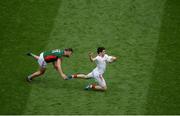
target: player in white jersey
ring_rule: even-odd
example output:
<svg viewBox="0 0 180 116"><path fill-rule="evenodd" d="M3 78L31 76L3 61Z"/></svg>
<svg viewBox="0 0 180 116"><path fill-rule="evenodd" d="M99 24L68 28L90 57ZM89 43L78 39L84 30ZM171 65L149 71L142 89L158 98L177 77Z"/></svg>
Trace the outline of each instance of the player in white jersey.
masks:
<svg viewBox="0 0 180 116"><path fill-rule="evenodd" d="M103 75L106 69L106 63L110 63L116 60L117 58L113 56L109 56L107 55L104 47L99 47L97 50L98 55L95 57L93 57L93 53L91 53L90 52L89 57L91 61L96 63L96 67L93 71L86 75L84 74L76 74L72 75L72 78L82 78L86 79L93 78L96 80L97 84L90 84L84 89L88 90L91 89L96 90L100 90L104 91L107 90L106 82L105 81L103 77Z"/></svg>

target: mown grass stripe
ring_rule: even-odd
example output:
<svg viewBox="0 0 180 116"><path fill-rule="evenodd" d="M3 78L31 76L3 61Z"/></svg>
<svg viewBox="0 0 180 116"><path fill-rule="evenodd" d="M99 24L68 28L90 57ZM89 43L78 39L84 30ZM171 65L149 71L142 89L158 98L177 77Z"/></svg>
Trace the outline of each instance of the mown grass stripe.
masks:
<svg viewBox="0 0 180 116"><path fill-rule="evenodd" d="M87 57L87 51L95 51L97 46L106 46L108 53L113 54L119 57L119 61L109 66L105 75L104 75L108 85L108 91L104 93L83 91L82 88L91 81L75 80L67 81L63 81L50 65L48 66L48 70L45 76L36 80L33 84L33 89L28 104L26 112L28 114L143 114L145 111L146 97L149 81L153 67L154 58L155 56L161 22L161 18L163 10L164 1L148 1L144 0L138 1L127 0L121 1L114 0L110 1L88 1L81 0L77 1L75 0L70 2L63 0L56 19L54 24L54 28L49 39L49 43L46 48L47 49L73 47L75 50L73 57L69 59L65 59L63 62L63 68L66 73L87 72L91 71L94 65L90 63Z"/></svg>
<svg viewBox="0 0 180 116"><path fill-rule="evenodd" d="M180 63L179 61L180 57L180 34L179 36L180 30L180 17L179 13L180 11L179 7L180 5L180 1L178 0L170 0L172 1L167 1L165 4L165 9L163 15L162 22L157 50L155 64L154 63L155 68L153 72L153 75L151 79L148 95L148 101L146 105L147 109L147 114L162 114L160 115L169 114L171 115L176 114L180 114L180 110L179 112L180 106L180 99L179 101L180 95L179 93L180 89L179 83L180 81L179 77Z"/></svg>
<svg viewBox="0 0 180 116"><path fill-rule="evenodd" d="M1 52L0 53L1 57L0 58L0 67L1 71L0 78L0 114L19 114L23 113L23 111L27 102L31 88L25 81L25 77L35 69L35 64L32 59L28 58L25 54L30 51L37 52L42 50L46 44L46 39L49 35L49 31L51 30L51 25L53 18L56 13L56 6L58 7L59 0L55 1L41 0L36 1L30 0L26 1L20 0L16 0L10 1L2 0L0 6L1 14L0 19L1 23L0 36L1 40L0 45Z"/></svg>

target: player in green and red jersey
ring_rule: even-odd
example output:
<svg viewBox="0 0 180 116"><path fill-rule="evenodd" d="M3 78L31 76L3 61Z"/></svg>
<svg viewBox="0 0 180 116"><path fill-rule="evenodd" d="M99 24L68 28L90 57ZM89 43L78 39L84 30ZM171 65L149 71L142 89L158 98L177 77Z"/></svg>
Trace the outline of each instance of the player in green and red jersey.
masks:
<svg viewBox="0 0 180 116"><path fill-rule="evenodd" d="M73 51L73 49L71 48L67 48L63 50L58 49L49 51L42 52L40 55L41 56L38 56L32 53L29 53L26 55L31 56L36 60L37 60L40 67L40 69L27 77L27 81L30 82L35 78L39 76L44 74L46 70L46 67L47 63L53 63L54 67L63 79L68 79L68 76L63 73L61 65L62 59L64 57L70 57L72 55Z"/></svg>

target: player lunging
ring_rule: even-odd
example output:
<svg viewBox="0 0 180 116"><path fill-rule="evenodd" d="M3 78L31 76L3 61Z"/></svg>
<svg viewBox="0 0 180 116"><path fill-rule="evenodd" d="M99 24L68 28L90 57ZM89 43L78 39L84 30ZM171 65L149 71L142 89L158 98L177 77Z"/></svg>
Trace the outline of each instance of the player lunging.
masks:
<svg viewBox="0 0 180 116"><path fill-rule="evenodd" d="M62 59L64 57L70 57L72 55L73 51L73 49L71 48L67 48L63 50L58 49L49 51L46 51L41 53L40 56L38 56L32 53L29 53L26 55L31 56L36 60L37 60L38 63L40 67L39 70L30 75L25 79L29 82L30 82L35 78L39 76L44 74L46 70L46 67L47 63L51 63L55 66L54 67L63 79L68 79L68 77L63 73L61 65Z"/></svg>
<svg viewBox="0 0 180 116"><path fill-rule="evenodd" d="M97 66L96 67L92 72L86 75L84 74L78 74L72 75L72 78L85 78L83 79L94 78L96 80L97 84L90 84L84 89L87 90L91 89L95 90L99 90L103 91L107 90L107 88L106 83L103 77L103 75L106 69L106 63L108 62L110 63L116 60L117 58L113 56L109 56L107 55L104 47L99 47L97 50L98 55L95 57L93 57L93 53L91 53L90 52L89 57L91 61L96 63Z"/></svg>

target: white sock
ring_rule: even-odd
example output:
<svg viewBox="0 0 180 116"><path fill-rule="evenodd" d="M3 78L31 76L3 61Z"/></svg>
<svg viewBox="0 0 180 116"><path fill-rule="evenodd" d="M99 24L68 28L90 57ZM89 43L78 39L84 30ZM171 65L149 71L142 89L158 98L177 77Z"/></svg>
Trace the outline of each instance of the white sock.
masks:
<svg viewBox="0 0 180 116"><path fill-rule="evenodd" d="M88 87L92 88L93 85L92 84Z"/></svg>

